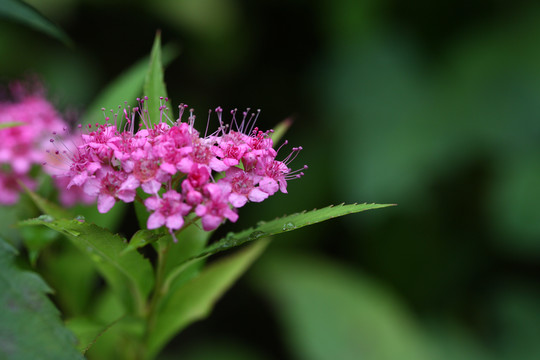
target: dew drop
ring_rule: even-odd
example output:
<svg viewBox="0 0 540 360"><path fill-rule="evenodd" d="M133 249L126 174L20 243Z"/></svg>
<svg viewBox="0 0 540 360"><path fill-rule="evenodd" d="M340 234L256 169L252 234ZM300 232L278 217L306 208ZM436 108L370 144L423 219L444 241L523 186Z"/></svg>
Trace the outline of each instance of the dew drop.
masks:
<svg viewBox="0 0 540 360"><path fill-rule="evenodd" d="M292 230L296 228L296 225L295 224L291 222L288 222L284 224L282 230L285 231Z"/></svg>
<svg viewBox="0 0 540 360"><path fill-rule="evenodd" d="M52 216L48 215L42 215L37 218L37 219L41 221L49 223L54 221L54 218Z"/></svg>
<svg viewBox="0 0 540 360"><path fill-rule="evenodd" d="M75 219L78 223L83 224L81 223L85 223L85 217L81 215L77 216Z"/></svg>
<svg viewBox="0 0 540 360"><path fill-rule="evenodd" d="M266 235L267 234L261 231L254 231L249 235L248 240L253 241L258 239Z"/></svg>

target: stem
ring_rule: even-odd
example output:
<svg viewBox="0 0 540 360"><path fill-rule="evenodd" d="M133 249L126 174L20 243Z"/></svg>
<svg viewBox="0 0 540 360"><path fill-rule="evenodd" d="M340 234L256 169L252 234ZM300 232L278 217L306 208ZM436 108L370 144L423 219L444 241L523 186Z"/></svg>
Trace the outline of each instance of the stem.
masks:
<svg viewBox="0 0 540 360"><path fill-rule="evenodd" d="M153 293L148 307L147 316L147 322L145 332L143 339L144 344L143 346L147 351L148 340L156 324L157 316L157 306L163 294L164 275L168 252L172 243L172 239L168 239L163 242L158 242L158 256L156 272L156 279Z"/></svg>

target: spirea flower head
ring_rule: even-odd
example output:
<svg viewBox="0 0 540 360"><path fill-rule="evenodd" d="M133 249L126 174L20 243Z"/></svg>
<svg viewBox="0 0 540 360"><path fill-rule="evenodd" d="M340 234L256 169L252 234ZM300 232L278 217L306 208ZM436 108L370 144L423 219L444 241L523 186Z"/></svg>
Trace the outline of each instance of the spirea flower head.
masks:
<svg viewBox="0 0 540 360"><path fill-rule="evenodd" d="M61 132L66 129L67 125L51 104L46 100L42 87L37 84L33 84L33 89L29 89L32 85L15 82L10 85L10 98L0 99L0 124L14 123L16 125L0 129L0 134L2 138L0 142L0 204L9 205L17 202L21 191L20 183L34 190L37 182L32 177L31 170L36 167L40 167L45 160L47 155L45 151L46 146L52 133ZM73 194L68 194L62 190L60 195L62 201L68 203L74 200Z"/></svg>
<svg viewBox="0 0 540 360"><path fill-rule="evenodd" d="M187 105L179 105L179 118L174 121L169 118L165 98L160 108L161 114L159 122L151 124L144 99L138 99L138 106L132 109L127 107L110 117L106 116L103 124L90 124L85 126L76 146L56 152L67 165L63 174L68 189L79 188L89 195L97 197L98 210L103 213L108 212L116 201L130 202L137 200L143 202L150 214L147 225L148 230L165 226L172 235L184 225L187 216L200 218L203 230L214 230L226 219L234 222L239 218L236 210L249 202L261 202L278 191L287 192L287 181L301 177L306 166L294 171L288 166L302 148L293 148L291 153L282 160L277 160L278 150L273 149L272 131L261 131L255 125L259 112L244 111L240 121L236 120L237 110L232 110L230 124L223 123L223 111L220 107L215 110L219 123L217 130L208 135L208 123L204 136L194 128L195 116L192 109L186 114ZM146 200L139 199L138 189L145 193ZM187 122L181 119L187 115Z"/></svg>

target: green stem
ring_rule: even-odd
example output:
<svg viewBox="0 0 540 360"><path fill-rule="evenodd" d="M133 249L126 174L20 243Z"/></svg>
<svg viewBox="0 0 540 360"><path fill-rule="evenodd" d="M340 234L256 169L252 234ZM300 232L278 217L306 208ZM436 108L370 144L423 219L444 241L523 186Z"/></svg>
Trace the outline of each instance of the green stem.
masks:
<svg viewBox="0 0 540 360"><path fill-rule="evenodd" d="M154 290L148 306L147 317L147 322L144 337L144 347L147 351L148 340L156 324L157 316L157 307L161 298L164 294L163 289L165 268L167 257L172 242L172 238L158 243L158 255L156 273L156 278ZM146 358L146 353L143 357Z"/></svg>

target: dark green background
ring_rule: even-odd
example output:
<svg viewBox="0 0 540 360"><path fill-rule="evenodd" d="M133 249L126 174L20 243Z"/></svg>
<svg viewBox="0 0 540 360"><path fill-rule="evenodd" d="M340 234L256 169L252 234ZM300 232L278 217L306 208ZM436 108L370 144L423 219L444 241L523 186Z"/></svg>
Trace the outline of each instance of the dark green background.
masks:
<svg viewBox="0 0 540 360"><path fill-rule="evenodd" d="M370 1L246 0L152 1L28 0L63 29L75 44L73 48L16 23L0 20L0 72L3 82L37 73L49 89L48 96L63 112L82 113L102 88L132 64L149 53L156 29L161 29L164 44L176 44L181 54L166 68L165 79L173 104L187 103L199 113L199 130L205 127L208 108L261 108L260 127L267 128L292 115L295 124L286 135L292 145L305 147L292 168L310 165L305 178L289 182L289 195L279 194L261 204L249 204L241 210L239 223L225 226L223 233L287 213L345 202L398 203L397 207L349 216L278 237L256 267L225 296L210 319L190 327L167 350L162 358L205 359L418 359L540 359L540 69L540 7L529 1Z"/></svg>

